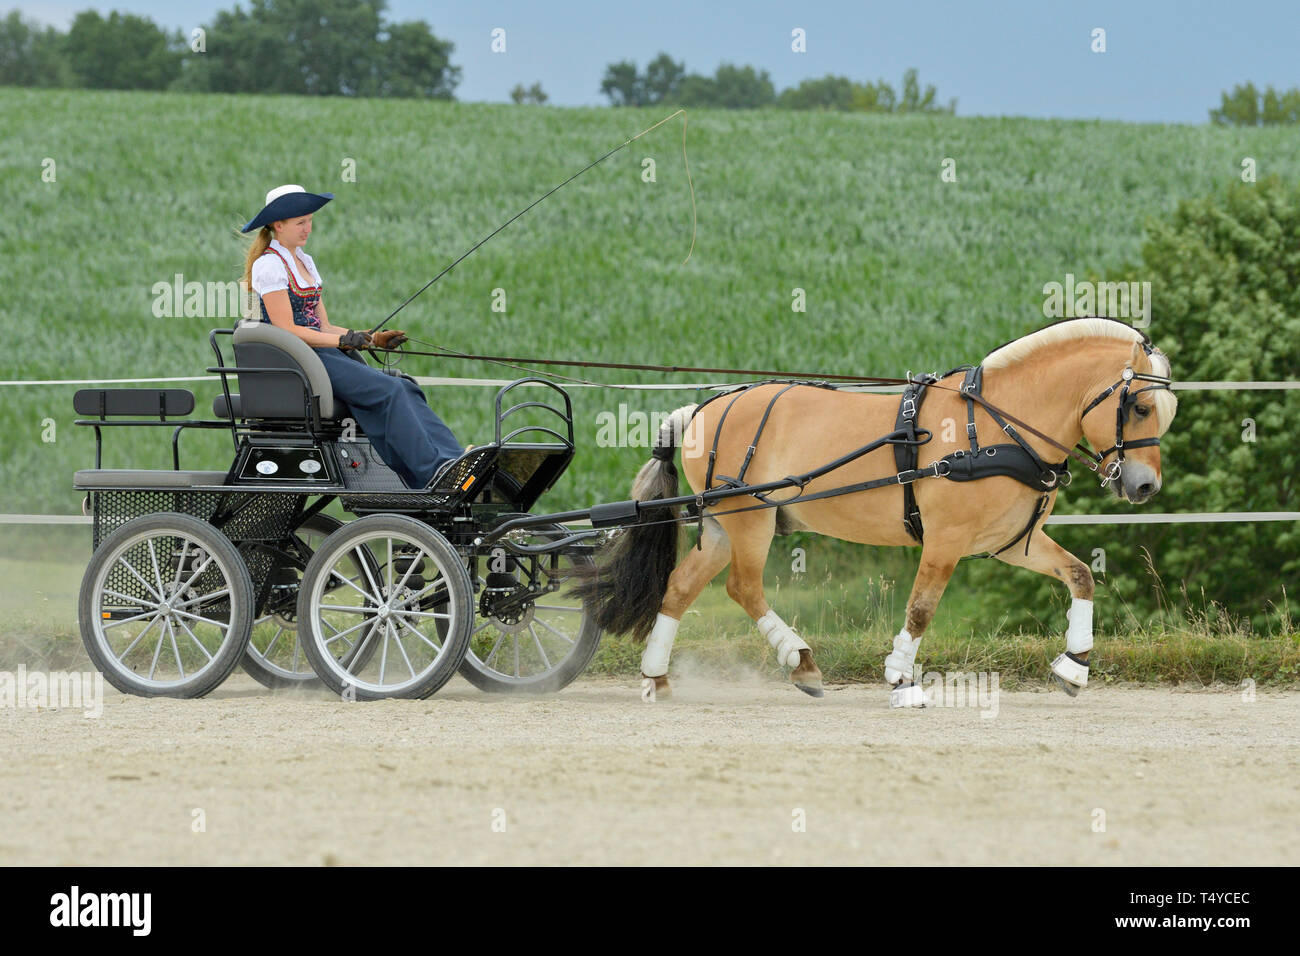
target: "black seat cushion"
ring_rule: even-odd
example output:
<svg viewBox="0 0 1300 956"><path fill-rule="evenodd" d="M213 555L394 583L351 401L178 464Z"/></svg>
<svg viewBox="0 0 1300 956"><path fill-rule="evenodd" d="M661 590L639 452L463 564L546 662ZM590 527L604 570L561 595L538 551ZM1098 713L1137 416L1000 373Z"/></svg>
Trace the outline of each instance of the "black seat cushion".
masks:
<svg viewBox="0 0 1300 956"><path fill-rule="evenodd" d="M227 404L225 394L215 396L212 405L214 415L218 418L226 419L231 417ZM235 416L238 417L242 415L240 401L240 397L238 393L231 393L230 398L230 404L233 405Z"/></svg>

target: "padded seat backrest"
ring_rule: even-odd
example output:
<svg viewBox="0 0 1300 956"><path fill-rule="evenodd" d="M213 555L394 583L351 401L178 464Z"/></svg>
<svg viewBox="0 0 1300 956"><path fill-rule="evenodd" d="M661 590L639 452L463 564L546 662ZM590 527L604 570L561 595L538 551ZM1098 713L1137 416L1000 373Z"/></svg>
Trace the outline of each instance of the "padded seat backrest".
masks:
<svg viewBox="0 0 1300 956"><path fill-rule="evenodd" d="M298 368L305 374L312 392L319 400L319 411L322 419L333 419L335 410L334 396L330 380L323 364L312 348L296 335L269 323L258 322L238 324L233 333L233 349L237 368ZM240 403L242 416L250 418L303 418L305 405L301 379L292 374L250 373L240 377Z"/></svg>

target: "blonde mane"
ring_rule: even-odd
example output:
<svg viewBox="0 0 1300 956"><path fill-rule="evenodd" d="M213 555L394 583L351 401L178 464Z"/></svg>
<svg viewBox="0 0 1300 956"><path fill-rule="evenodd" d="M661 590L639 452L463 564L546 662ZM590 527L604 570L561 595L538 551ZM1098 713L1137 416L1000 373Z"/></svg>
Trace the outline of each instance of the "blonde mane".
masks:
<svg viewBox="0 0 1300 956"><path fill-rule="evenodd" d="M1004 368L1027 358L1038 349L1054 344L1087 338L1106 338L1133 343L1149 343L1149 339L1140 331L1120 322L1103 318L1080 318L1059 322L1045 327L995 349L986 356L982 363L985 368ZM1164 434L1176 414L1177 400L1171 391L1161 389L1143 393L1153 401L1157 415L1158 434ZM1171 377L1171 365L1167 356L1154 347L1150 357L1153 375Z"/></svg>

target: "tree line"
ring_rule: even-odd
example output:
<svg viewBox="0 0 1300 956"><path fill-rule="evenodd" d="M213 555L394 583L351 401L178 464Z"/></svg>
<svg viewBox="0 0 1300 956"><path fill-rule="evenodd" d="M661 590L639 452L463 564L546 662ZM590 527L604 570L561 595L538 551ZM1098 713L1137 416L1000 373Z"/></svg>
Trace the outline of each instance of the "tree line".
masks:
<svg viewBox="0 0 1300 956"><path fill-rule="evenodd" d="M428 98L452 100L462 69L451 62L454 43L436 36L425 21L387 22L387 0L252 0L248 9L219 10L210 23L189 34L164 30L147 17L114 11L105 16L91 9L77 14L66 32L29 21L16 9L0 20L0 84L11 86ZM900 91L885 82L857 82L839 75L807 80L778 94L767 71L724 63L710 76L687 72L684 65L663 52L641 72L631 60L609 64L599 88L614 106L669 104L721 108L776 107L901 112L954 112L955 100L940 105L933 85L922 89L914 69L906 72ZM516 104L544 104L549 98L539 83L515 85L509 95Z"/></svg>
<svg viewBox="0 0 1300 956"><path fill-rule="evenodd" d="M434 35L425 21L387 22L383 16L388 0L253 0L249 9L220 10L196 35L165 31L148 18L114 11L106 17L91 9L77 14L66 33L26 21L16 9L0 21L0 85L238 93L243 92L451 99L462 70L449 61L455 45Z"/></svg>
<svg viewBox="0 0 1300 956"><path fill-rule="evenodd" d="M1300 87L1278 92L1271 85L1261 92L1250 82L1243 85L1236 85L1231 94L1223 92L1220 107L1210 110L1210 121L1216 125L1247 126L1295 125L1300 123Z"/></svg>
<svg viewBox="0 0 1300 956"><path fill-rule="evenodd" d="M668 53L661 53L640 72L633 61L626 60L608 65L599 90L616 106L678 105L688 107L817 109L855 111L955 113L956 99L940 104L933 84L922 89L915 69L906 70L900 92L884 81L859 83L847 77L832 75L806 81L777 93L768 73L747 65L721 64L712 76L686 72L684 62L674 61Z"/></svg>

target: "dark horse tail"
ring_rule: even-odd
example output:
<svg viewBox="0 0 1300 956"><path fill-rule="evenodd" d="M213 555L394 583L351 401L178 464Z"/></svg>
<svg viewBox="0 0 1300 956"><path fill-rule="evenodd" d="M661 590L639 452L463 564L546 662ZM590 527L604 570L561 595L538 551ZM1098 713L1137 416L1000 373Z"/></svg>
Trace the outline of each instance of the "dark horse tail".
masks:
<svg viewBox="0 0 1300 956"><path fill-rule="evenodd" d="M594 565L576 565L570 577L577 582L570 592L586 602L601 629L614 634L630 633L636 641L643 641L652 629L667 590L669 577L677 561L679 525L675 508L641 508L640 522L620 530L601 550ZM675 450L696 405L687 405L672 412L661 426L651 459L641 467L632 485L631 498L642 502L678 496L679 474L673 460Z"/></svg>

